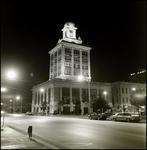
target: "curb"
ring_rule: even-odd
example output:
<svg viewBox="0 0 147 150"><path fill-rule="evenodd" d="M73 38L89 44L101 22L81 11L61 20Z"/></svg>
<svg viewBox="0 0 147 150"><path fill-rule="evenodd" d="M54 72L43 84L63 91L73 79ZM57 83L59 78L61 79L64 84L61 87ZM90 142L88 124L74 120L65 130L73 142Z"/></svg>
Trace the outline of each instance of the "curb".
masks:
<svg viewBox="0 0 147 150"><path fill-rule="evenodd" d="M39 136L35 134L32 134L33 140L34 140L39 143L48 147L51 149L70 149L53 141L49 140L46 139ZM9 125L7 123L7 126L13 129L26 135L27 135L29 134L25 131L19 128L13 127L15 126Z"/></svg>

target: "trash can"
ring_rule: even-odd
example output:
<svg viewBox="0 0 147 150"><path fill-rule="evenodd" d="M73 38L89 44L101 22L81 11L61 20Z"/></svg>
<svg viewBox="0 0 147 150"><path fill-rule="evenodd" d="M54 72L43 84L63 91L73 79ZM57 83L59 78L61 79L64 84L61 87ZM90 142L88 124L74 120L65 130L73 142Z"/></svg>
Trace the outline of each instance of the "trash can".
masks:
<svg viewBox="0 0 147 150"><path fill-rule="evenodd" d="M28 129L29 138L32 138L32 126L29 126Z"/></svg>

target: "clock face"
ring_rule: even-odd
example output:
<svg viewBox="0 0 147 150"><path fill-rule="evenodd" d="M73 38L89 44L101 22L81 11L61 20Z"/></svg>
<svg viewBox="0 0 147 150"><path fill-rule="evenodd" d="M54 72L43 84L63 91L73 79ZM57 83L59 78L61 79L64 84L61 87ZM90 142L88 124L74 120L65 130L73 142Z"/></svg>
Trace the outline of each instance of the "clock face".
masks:
<svg viewBox="0 0 147 150"><path fill-rule="evenodd" d="M71 38L73 37L73 31L71 30L67 30L66 33L66 37Z"/></svg>

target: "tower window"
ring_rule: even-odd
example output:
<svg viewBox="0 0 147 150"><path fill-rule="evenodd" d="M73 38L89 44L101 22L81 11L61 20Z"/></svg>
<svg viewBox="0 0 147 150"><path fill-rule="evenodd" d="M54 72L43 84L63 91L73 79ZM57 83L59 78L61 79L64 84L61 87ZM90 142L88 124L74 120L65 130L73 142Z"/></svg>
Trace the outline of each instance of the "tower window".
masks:
<svg viewBox="0 0 147 150"><path fill-rule="evenodd" d="M79 50L74 50L74 54L79 54Z"/></svg>
<svg viewBox="0 0 147 150"><path fill-rule="evenodd" d="M82 51L82 55L87 56L88 56L88 53L84 51Z"/></svg>
<svg viewBox="0 0 147 150"><path fill-rule="evenodd" d="M65 48L65 53L70 53L71 55L71 49L67 48Z"/></svg>
<svg viewBox="0 0 147 150"><path fill-rule="evenodd" d="M79 64L74 64L74 68L78 68L76 69L80 68L80 65Z"/></svg>
<svg viewBox="0 0 147 150"><path fill-rule="evenodd" d="M71 63L69 62L65 62L65 67L71 67Z"/></svg>

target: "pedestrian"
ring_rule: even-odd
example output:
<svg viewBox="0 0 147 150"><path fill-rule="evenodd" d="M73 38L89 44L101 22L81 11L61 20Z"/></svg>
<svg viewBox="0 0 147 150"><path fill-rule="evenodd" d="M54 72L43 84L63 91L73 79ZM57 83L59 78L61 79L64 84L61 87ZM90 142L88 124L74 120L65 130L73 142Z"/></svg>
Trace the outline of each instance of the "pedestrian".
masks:
<svg viewBox="0 0 147 150"><path fill-rule="evenodd" d="M29 138L32 138L32 126L29 126L28 128L28 132Z"/></svg>

